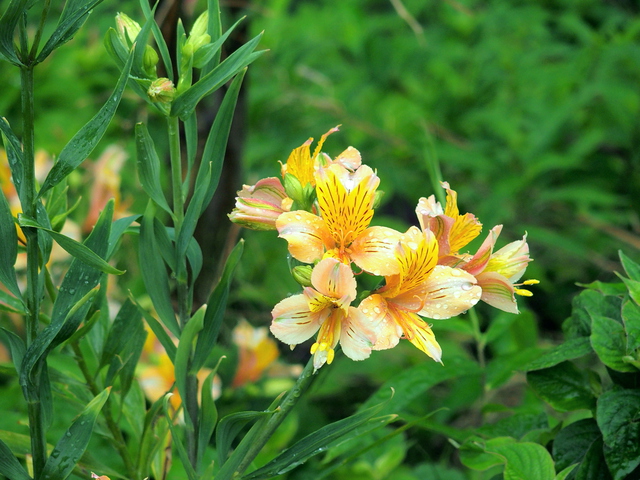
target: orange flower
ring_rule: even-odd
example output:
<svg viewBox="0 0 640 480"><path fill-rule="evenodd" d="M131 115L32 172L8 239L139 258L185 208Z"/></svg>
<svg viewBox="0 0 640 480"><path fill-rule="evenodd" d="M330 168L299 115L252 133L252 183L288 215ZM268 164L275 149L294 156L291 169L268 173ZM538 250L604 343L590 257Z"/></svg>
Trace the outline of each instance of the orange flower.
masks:
<svg viewBox="0 0 640 480"><path fill-rule="evenodd" d="M395 250L400 270L399 274L385 277L386 284L361 302L359 309L373 324L377 339L372 349L380 350L394 347L403 336L433 359L440 362L442 352L429 325L420 318L446 319L466 311L479 301L481 292L474 277L460 269L437 265L438 255L438 244L434 235L429 231L422 232L416 227L411 227L401 238Z"/></svg>
<svg viewBox="0 0 640 480"><path fill-rule="evenodd" d="M313 263L325 257L334 257L347 264L352 261L362 269L375 275L390 275L398 272L398 266L392 251L401 233L386 227L369 227L374 212L372 208L379 179L370 167L363 165L353 172L340 163L333 163L327 167L318 169L315 174L317 199L321 217L302 210L284 213L277 218L276 225L280 237L287 240L289 251L293 257L302 262Z"/></svg>
<svg viewBox="0 0 640 480"><path fill-rule="evenodd" d="M268 331L265 327L255 328L245 321L241 320L232 332L234 342L239 348L239 360L237 369L232 384L234 388L250 382L254 382L262 376L266 369L270 367L279 355L278 349L274 340L268 336Z"/></svg>

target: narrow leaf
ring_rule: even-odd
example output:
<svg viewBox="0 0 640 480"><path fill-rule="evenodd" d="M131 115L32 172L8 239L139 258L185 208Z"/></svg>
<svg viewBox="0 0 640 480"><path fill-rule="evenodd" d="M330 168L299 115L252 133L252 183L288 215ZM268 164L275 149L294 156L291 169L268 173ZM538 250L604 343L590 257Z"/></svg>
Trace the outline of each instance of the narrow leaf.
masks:
<svg viewBox="0 0 640 480"><path fill-rule="evenodd" d="M93 0L82 2L75 2L68 0L59 20L58 24L39 54L36 61L40 63L50 55L52 51L70 40L84 23L94 7L104 0Z"/></svg>
<svg viewBox="0 0 640 480"><path fill-rule="evenodd" d="M159 27L155 21L153 13L150 6L150 2L146 0L140 0L140 5L145 17L146 21L151 23L151 29L162 60L169 79L173 81L174 77L171 56L167 45L163 35Z"/></svg>
<svg viewBox="0 0 640 480"><path fill-rule="evenodd" d="M45 227L41 225L37 222L23 215L19 215L19 223L21 227L27 227L36 228L46 232L66 251L72 256L89 266L105 273L110 274L120 275L126 272L117 269L109 264L102 258L85 245L67 236Z"/></svg>
<svg viewBox="0 0 640 480"><path fill-rule="evenodd" d="M261 417L271 415L273 411L268 410L266 411L246 411L230 414L222 418L216 430L216 448L218 457L218 461L222 466L227 458L233 441L238 434L246 424Z"/></svg>
<svg viewBox="0 0 640 480"><path fill-rule="evenodd" d="M175 375L177 388L183 402L188 398L186 386L187 376L197 370L190 368L190 360L195 340L198 334L202 328L205 305L196 312L183 329L180 338L175 359ZM189 419L194 425L197 421L197 418L191 418Z"/></svg>
<svg viewBox="0 0 640 480"><path fill-rule="evenodd" d="M22 200L23 163L23 155L21 143L11 128L5 117L0 120L0 131L2 134L2 138L11 172L13 183L20 199Z"/></svg>
<svg viewBox="0 0 640 480"><path fill-rule="evenodd" d="M219 366L224 357L221 357L216 366L208 375L202 385L198 427L198 466L203 459L207 447L213 434L218 418L218 413L213 394L213 381Z"/></svg>
<svg viewBox="0 0 640 480"><path fill-rule="evenodd" d="M108 397L111 389L107 388L89 402L82 412L73 422L67 431L61 438L55 446L44 467L41 478L53 480L63 480L67 478L85 451L90 439L96 419Z"/></svg>
<svg viewBox="0 0 640 480"><path fill-rule="evenodd" d="M133 52L131 52L127 61L124 66L114 91L103 107L89 122L78 131L60 153L58 160L47 176L39 192L40 197L48 190L61 181L84 161L93 150L104 134L115 113L127 83L133 60Z"/></svg>
<svg viewBox="0 0 640 480"><path fill-rule="evenodd" d="M218 335L224 318L232 276L235 269L242 255L245 241L241 240L233 249L226 262L222 276L220 280L209 297L204 317L203 328L197 340L193 362L193 368L198 371L205 363L211 350L212 346L216 344Z"/></svg>
<svg viewBox="0 0 640 480"><path fill-rule="evenodd" d="M180 331L171 302L168 274L156 241L154 230L155 207L149 201L140 228L140 242L139 257L141 272L146 289L160 318L164 324L176 337L180 338Z"/></svg>
<svg viewBox="0 0 640 480"><path fill-rule="evenodd" d="M7 340L11 354L12 361L17 371L18 375L20 375L20 370L23 359L26 352L26 347L23 340L19 336L12 332L0 326L0 332L4 332L5 337Z"/></svg>
<svg viewBox="0 0 640 480"><path fill-rule="evenodd" d="M137 307L156 337L160 342L172 363L174 363L177 349L171 338L159 321L145 310L137 301L137 300L130 295L130 299Z"/></svg>
<svg viewBox="0 0 640 480"><path fill-rule="evenodd" d="M198 480L198 477L192 466L185 448L182 442L182 437L174 423L174 419L171 418L169 410L169 400L172 394L166 394L163 400L163 407L165 415L167 419L173 441L173 445L176 449L179 457L186 472L188 480Z"/></svg>
<svg viewBox="0 0 640 480"><path fill-rule="evenodd" d="M12 480L31 480L31 478L14 455L6 444L0 439L0 475L3 475Z"/></svg>
<svg viewBox="0 0 640 480"><path fill-rule="evenodd" d="M22 65L22 62L18 58L14 43L14 33L22 14L26 12L26 5L29 0L12 0L4 13L0 19L0 53L8 60L15 65Z"/></svg>
<svg viewBox="0 0 640 480"><path fill-rule="evenodd" d="M233 118L240 90L246 73L246 68L236 76L226 92L206 141L202 156L201 163L197 178L205 175L200 172L203 168L203 165L211 164L212 171L206 193L203 199L200 214L202 214L211 200L217 188L222 168Z"/></svg>
<svg viewBox="0 0 640 480"><path fill-rule="evenodd" d="M171 115L180 117L186 119L195 108L197 104L203 97L219 88L264 52L253 52L261 38L262 34L259 34L237 50L226 59L217 67L199 80L182 94L177 97L172 104Z"/></svg>
<svg viewBox="0 0 640 480"><path fill-rule="evenodd" d="M135 128L136 140L137 162L140 182L144 190L154 202L164 210L173 216L173 213L167 202L162 189L161 182L161 163L157 154L153 140L149 134L146 126L142 123L138 123Z"/></svg>
<svg viewBox="0 0 640 480"><path fill-rule="evenodd" d="M141 320L142 316L136 306L128 298L118 312L112 324L103 348L99 366L100 368L108 363L113 356L122 353L126 344L137 331L136 324Z"/></svg>

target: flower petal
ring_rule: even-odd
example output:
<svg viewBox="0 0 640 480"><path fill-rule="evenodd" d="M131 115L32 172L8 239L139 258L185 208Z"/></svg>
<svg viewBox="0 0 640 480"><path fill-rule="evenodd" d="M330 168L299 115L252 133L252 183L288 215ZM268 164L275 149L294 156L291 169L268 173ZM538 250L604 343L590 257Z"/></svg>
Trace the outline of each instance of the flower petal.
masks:
<svg viewBox="0 0 640 480"><path fill-rule="evenodd" d="M334 299L340 299L347 297L347 304L354 300L357 294L356 290L357 284L350 266L345 264L334 258L325 258L318 263L314 268L311 275L311 282L318 292Z"/></svg>
<svg viewBox="0 0 640 480"><path fill-rule="evenodd" d="M403 318L404 334L411 343L430 357L436 361L441 363L442 349L436 340L432 330L428 324L421 319L415 314L407 312L403 312Z"/></svg>
<svg viewBox="0 0 640 480"><path fill-rule="evenodd" d="M425 284L427 293L424 299L424 304L418 314L432 319L446 319L457 315L467 310L479 302L483 290L477 285L476 278L460 269L437 265Z"/></svg>
<svg viewBox="0 0 640 480"><path fill-rule="evenodd" d="M394 321L393 312L389 307L385 299L380 294L373 294L363 300L360 304L358 308L366 318L371 328L375 334L376 340L373 346L373 350L383 350L395 347L403 333L402 329L398 323Z"/></svg>
<svg viewBox="0 0 640 480"><path fill-rule="evenodd" d="M493 248L502 229L502 225L496 225L489 233L487 237L476 253L473 256L462 268L466 271L473 275L476 275L482 272L486 267L492 255Z"/></svg>
<svg viewBox="0 0 640 480"><path fill-rule="evenodd" d="M276 227L279 232L279 237L284 238L288 243L288 247L289 251L293 257L302 262L311 263L322 258L325 248L333 248L333 241L328 231L322 218L305 211L299 210L281 214L276 221Z"/></svg>
<svg viewBox="0 0 640 480"><path fill-rule="evenodd" d="M498 273L485 271L477 276L478 283L482 289L482 295L481 300L490 305L501 310L511 313L519 313L514 293L514 288L509 279Z"/></svg>
<svg viewBox="0 0 640 480"><path fill-rule="evenodd" d="M374 333L367 325L367 319L361 311L353 307L350 307L348 316L344 318L340 339L340 343L346 356L353 360L363 360L369 357L376 338Z"/></svg>
<svg viewBox="0 0 640 480"><path fill-rule="evenodd" d="M309 309L307 299L304 295L300 294L286 298L277 304L272 311L273 320L270 329L274 336L283 342L290 345L296 345L305 341L314 335L320 327L321 323L329 313L329 308L313 314Z"/></svg>
<svg viewBox="0 0 640 480"><path fill-rule="evenodd" d="M400 239L401 233L391 228L379 226L369 228L352 243L350 248L351 252L350 256L352 261L362 269L374 275L385 276L391 275L399 273L399 266L395 254L395 247Z"/></svg>
<svg viewBox="0 0 640 480"><path fill-rule="evenodd" d="M362 164L361 154L358 150L350 146L337 156L333 161L333 163L337 163L341 165L350 170L354 171L358 169Z"/></svg>

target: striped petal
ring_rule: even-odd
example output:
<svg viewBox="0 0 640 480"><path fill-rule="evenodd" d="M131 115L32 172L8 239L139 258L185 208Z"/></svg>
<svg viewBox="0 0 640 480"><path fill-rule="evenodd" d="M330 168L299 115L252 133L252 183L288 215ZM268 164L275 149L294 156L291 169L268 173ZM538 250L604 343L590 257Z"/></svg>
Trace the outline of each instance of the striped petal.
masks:
<svg viewBox="0 0 640 480"><path fill-rule="evenodd" d="M375 334L371 328L367 325L367 319L360 310L350 306L348 316L344 318L340 339L340 343L346 356L353 360L363 360L369 357L376 338Z"/></svg>
<svg viewBox="0 0 640 480"><path fill-rule="evenodd" d="M378 294L373 294L363 300L358 308L362 312L371 328L375 333L376 340L372 348L375 350L383 350L393 348L398 344L403 332L401 327L394 319L393 313L384 297Z"/></svg>
<svg viewBox="0 0 640 480"><path fill-rule="evenodd" d="M369 228L352 243L350 249L350 258L360 268L374 275L385 276L391 275L399 273L399 266L396 259L395 248L400 238L401 233L388 227L376 226Z"/></svg>
<svg viewBox="0 0 640 480"><path fill-rule="evenodd" d="M424 304L418 314L433 319L446 319L457 315L467 310L476 304L481 298L482 290L476 283L476 278L461 269L447 267L438 265L425 283L427 293L424 299Z"/></svg>
<svg viewBox="0 0 640 480"><path fill-rule="evenodd" d="M304 295L300 294L286 298L277 304L272 311L273 320L270 329L274 336L283 342L290 345L296 345L305 341L313 336L318 330L321 324L328 315L331 310L325 309L316 313L311 312L307 303L307 299Z"/></svg>
<svg viewBox="0 0 640 480"><path fill-rule="evenodd" d="M514 287L508 279L499 273L493 272L483 272L477 276L478 283L482 289L482 293L481 300L490 305L501 310L511 313L519 313L514 293Z"/></svg>
<svg viewBox="0 0 640 480"><path fill-rule="evenodd" d="M473 275L477 275L485 269L492 255L493 248L502 229L502 225L496 225L491 231L478 250L473 256L462 268L469 273Z"/></svg>
<svg viewBox="0 0 640 480"><path fill-rule="evenodd" d="M412 344L436 361L441 363L442 349L436 340L432 330L428 324L421 319L416 314L407 312L401 312L403 317L403 328L405 336Z"/></svg>
<svg viewBox="0 0 640 480"><path fill-rule="evenodd" d="M356 282L351 267L333 258L325 258L318 263L314 268L311 275L311 282L315 289L323 295L337 299L343 299L347 306L356 298Z"/></svg>
<svg viewBox="0 0 640 480"><path fill-rule="evenodd" d="M276 220L276 227L279 233L279 237L284 238L288 243L288 248L291 255L299 261L307 263L312 263L322 258L325 248L333 248L333 241L328 231L322 218L305 211L299 210L282 214Z"/></svg>

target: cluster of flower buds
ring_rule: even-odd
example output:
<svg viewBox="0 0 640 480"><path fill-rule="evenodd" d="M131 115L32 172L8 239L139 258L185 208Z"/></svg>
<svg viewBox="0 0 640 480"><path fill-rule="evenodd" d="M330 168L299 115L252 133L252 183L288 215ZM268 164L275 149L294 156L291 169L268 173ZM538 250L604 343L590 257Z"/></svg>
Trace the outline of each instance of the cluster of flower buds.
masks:
<svg viewBox="0 0 640 480"><path fill-rule="evenodd" d="M290 255L303 264L292 269L293 276L303 287L303 292L282 300L273 309L271 331L277 338L293 347L318 334L311 348L316 370L326 363L332 363L338 342L347 357L357 361L369 357L372 351L393 348L403 337L436 361L441 362L442 351L429 324L424 319L446 319L463 313L481 301L508 312L518 313L515 295L531 295L529 291L519 287L536 283L534 279L517 285L530 260L526 236L494 252L494 247L502 226L494 227L475 254L461 251L481 233L482 225L473 214L459 212L456 192L445 182L441 183L447 194L444 208L433 196L420 199L416 209L418 226L411 226L405 233L381 226L370 226L379 194L377 173L362 162L360 153L351 146L333 159L320 151L327 136L336 131L337 127L322 136L312 155L310 148L312 138L293 151L282 168L282 181L275 177L263 179L253 186L244 186L236 200L236 207L229 216L232 221L248 228L259 230L277 230L280 237L287 241ZM382 284L355 305L358 295L354 267L358 273L379 276Z"/></svg>

